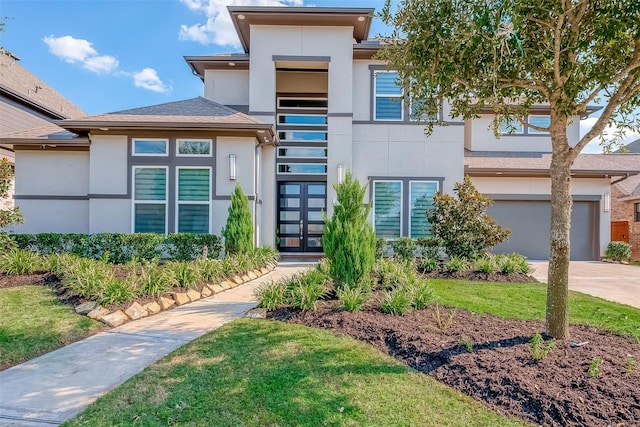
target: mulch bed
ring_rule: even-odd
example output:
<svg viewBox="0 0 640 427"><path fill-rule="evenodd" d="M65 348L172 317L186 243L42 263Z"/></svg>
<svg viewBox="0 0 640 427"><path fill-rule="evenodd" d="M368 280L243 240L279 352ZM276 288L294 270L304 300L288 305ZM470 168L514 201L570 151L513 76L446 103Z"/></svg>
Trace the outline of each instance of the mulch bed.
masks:
<svg viewBox="0 0 640 427"><path fill-rule="evenodd" d="M451 327L445 330L439 329L435 320L436 306L401 316L386 315L372 305L362 312L336 311L336 301L320 302L317 311L307 312L284 308L270 314L270 318L330 330L368 343L400 360L415 369L429 375L485 403L502 414L514 416L540 425L569 426L640 426L640 365L631 376L627 373L626 361L629 356L640 363L640 346L631 339L584 326L570 327L571 341L560 341L547 357L537 362L533 360L529 342L533 333L544 330L543 322L501 318L489 315L477 315L464 310L456 310ZM590 364L596 358L601 358L600 377L591 377L587 374ZM469 352L461 342L461 337L473 343L473 352ZM452 312L450 308L438 307L444 320ZM586 341L586 345L573 348L570 343Z"/></svg>

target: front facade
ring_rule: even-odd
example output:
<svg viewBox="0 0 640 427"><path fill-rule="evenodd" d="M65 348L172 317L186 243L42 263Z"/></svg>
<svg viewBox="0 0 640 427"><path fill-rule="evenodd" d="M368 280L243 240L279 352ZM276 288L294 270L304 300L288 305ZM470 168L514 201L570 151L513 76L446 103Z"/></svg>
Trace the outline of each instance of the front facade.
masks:
<svg viewBox="0 0 640 427"><path fill-rule="evenodd" d="M401 236L420 237L430 234L424 213L436 192L452 192L454 184L470 173L477 188L497 199L495 214L513 223L515 244L504 248L536 258L547 258L543 252L527 254L525 217L531 213L523 202L535 201L540 212L547 210L550 188L547 170L501 171L501 156L516 156L526 150L528 157L550 150L550 137L525 128L498 140L489 129L491 114L466 122L451 116L445 104L432 134L426 137L423 123L411 116L411 102L403 99L403 91L395 82L395 73L373 57L381 44L367 38L373 9L233 7L228 8L245 51L239 54L184 57L204 85L204 97L81 119L57 122L76 136L57 142L45 134L10 140L16 151L17 201L25 213L25 224L15 232L165 232L189 231L219 234L225 223L231 193L238 182L251 200L257 245L275 246L283 252L322 252L323 211L330 215L336 198L333 187L349 171L362 182L369 181L369 200L372 204L371 221L379 237L393 239ZM608 242L610 214L602 206L612 171L575 176L575 206L586 203L576 214L590 231L575 258L597 259ZM542 106L529 119L541 123L549 118ZM577 117L569 130L570 137L577 142L580 121ZM485 162L498 162L487 170Z"/></svg>

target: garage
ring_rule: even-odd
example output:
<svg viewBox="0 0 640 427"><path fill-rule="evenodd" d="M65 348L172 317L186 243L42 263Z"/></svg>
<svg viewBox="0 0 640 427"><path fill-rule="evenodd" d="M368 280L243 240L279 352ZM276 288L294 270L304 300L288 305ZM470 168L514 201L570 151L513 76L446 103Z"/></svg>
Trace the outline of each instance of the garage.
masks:
<svg viewBox="0 0 640 427"><path fill-rule="evenodd" d="M497 223L504 227L512 230L509 240L495 247L494 252L499 253L519 253L532 260L548 260L550 242L549 235L551 211L550 200L496 200L487 212ZM599 234L598 201L574 201L572 213L571 232L571 260L599 260Z"/></svg>

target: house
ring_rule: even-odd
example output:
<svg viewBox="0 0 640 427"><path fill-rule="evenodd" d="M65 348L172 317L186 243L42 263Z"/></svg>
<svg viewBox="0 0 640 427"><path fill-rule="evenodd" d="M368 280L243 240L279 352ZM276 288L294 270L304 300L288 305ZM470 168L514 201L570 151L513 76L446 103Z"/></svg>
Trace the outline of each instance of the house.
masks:
<svg viewBox="0 0 640 427"><path fill-rule="evenodd" d="M491 112L466 122L452 116L446 103L440 110L441 123L426 137L423 124L411 116L411 103L403 99L403 90L395 83L396 74L373 56L382 46L368 37L373 8L320 8L232 6L228 8L243 48L243 53L184 57L194 73L204 84L203 97L94 116L55 121L67 132L53 134L33 132L0 140L16 149L16 199L25 214L25 222L16 232L166 232L189 231L219 234L226 221L226 213L235 184L239 182L249 196L255 229L255 244L277 246L281 252L322 252L323 211L331 215L336 198L334 187L349 169L361 182L370 181L368 198L372 204L371 221L379 237L393 239L402 236L420 237L430 233L424 212L436 192L450 192L467 172L479 189L497 199L495 214L504 216L512 230L512 244L503 250L516 250L533 258L547 258L548 245L531 251L528 240L535 234L545 235L548 225L541 213L549 210L549 165L550 137L525 127L497 140L490 128ZM579 230L588 229L584 242L573 245L573 259L598 259L609 241L610 214L604 203L611 177L625 174L634 169L604 162L594 169L588 157L584 167L577 165L573 190L577 208L574 218ZM548 111L540 105L528 119L539 124L548 121ZM578 139L580 117L576 117L568 132L573 141ZM532 167L521 167L529 160Z"/></svg>
<svg viewBox="0 0 640 427"><path fill-rule="evenodd" d="M86 116L84 112L22 66L18 57L9 51L0 48L0 139L28 130L37 129L41 132L53 133L64 130L52 123L56 120ZM11 145L0 144L0 159L5 157L13 164L15 156ZM0 200L0 209L13 205L13 199L10 197L4 200Z"/></svg>
<svg viewBox="0 0 640 427"><path fill-rule="evenodd" d="M632 245L632 258L636 259L640 259L640 175L632 175L612 180L611 186L612 188L611 197L611 241L623 241ZM640 164L640 138L628 144L616 152L622 158L628 159L636 164Z"/></svg>

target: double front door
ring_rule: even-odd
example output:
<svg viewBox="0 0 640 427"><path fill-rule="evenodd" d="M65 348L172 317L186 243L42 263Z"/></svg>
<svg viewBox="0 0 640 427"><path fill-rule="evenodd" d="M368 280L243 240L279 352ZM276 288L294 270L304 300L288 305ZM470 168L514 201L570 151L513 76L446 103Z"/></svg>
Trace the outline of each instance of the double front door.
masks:
<svg viewBox="0 0 640 427"><path fill-rule="evenodd" d="M322 252L322 237L324 224L322 212L326 210L326 182L278 182L278 234L279 238L278 249L283 252Z"/></svg>

